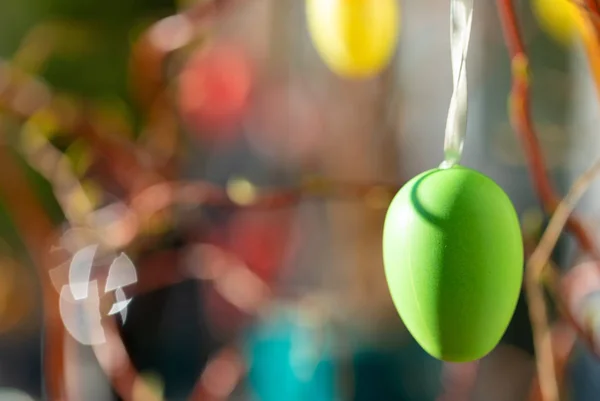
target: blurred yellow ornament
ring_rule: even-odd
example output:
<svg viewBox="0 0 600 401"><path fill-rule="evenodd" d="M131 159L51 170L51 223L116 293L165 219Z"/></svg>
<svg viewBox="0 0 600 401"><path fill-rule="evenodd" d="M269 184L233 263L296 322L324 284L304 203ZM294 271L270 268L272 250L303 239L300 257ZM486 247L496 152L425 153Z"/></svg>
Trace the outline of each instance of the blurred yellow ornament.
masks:
<svg viewBox="0 0 600 401"><path fill-rule="evenodd" d="M306 0L306 9L308 29L315 47L320 55L331 70L340 75L352 78L366 78L377 74L388 64L392 57L397 43L400 19L398 0Z"/></svg>
<svg viewBox="0 0 600 401"><path fill-rule="evenodd" d="M532 9L534 14L541 28L558 42L565 45L569 44L576 36L580 35L583 24L583 20L582 9L573 2L577 0L533 0Z"/></svg>

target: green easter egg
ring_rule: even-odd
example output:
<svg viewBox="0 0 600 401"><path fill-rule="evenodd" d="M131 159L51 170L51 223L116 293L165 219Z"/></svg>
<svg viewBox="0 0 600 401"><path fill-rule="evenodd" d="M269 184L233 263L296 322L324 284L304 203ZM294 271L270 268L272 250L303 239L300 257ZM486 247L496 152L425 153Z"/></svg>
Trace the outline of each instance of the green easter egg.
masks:
<svg viewBox="0 0 600 401"><path fill-rule="evenodd" d="M460 166L447 169L435 169L422 173L408 182L393 199L386 216L383 237L383 252L386 278L395 305L407 328L420 345L432 356L448 362L465 362L482 358L497 345L506 330L515 310L523 279L523 244L518 217L510 200L503 190L489 178L479 172Z"/></svg>

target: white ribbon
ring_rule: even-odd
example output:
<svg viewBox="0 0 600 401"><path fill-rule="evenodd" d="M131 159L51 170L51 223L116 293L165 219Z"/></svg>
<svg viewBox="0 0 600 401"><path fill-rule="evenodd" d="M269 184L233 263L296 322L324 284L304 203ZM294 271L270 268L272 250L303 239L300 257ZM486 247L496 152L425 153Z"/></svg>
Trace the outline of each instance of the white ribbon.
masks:
<svg viewBox="0 0 600 401"><path fill-rule="evenodd" d="M471 31L473 10L473 0L451 0L451 13L450 36L453 79L453 91L449 108L446 126L444 148L444 161L441 167L450 167L460 162L462 156L464 140L466 135L467 115L467 77L466 62Z"/></svg>

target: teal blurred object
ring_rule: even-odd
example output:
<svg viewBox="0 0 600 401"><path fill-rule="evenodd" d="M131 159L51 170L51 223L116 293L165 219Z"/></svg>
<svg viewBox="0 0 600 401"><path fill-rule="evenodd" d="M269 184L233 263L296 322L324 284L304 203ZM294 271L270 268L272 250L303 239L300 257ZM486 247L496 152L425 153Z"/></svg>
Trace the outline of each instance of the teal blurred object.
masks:
<svg viewBox="0 0 600 401"><path fill-rule="evenodd" d="M567 375L570 400L575 401L594 401L598 400L598 394L600 394L600 382L597 377L600 377L600 362L589 350L587 346L578 342L576 345L571 358Z"/></svg>
<svg viewBox="0 0 600 401"><path fill-rule="evenodd" d="M332 344L333 338L331 330L327 324L306 319L294 309L280 307L265 321L259 322L248 334L245 340L249 367L248 382L253 399L258 401L335 401L340 400L337 387L338 369L333 353Z"/></svg>
<svg viewBox="0 0 600 401"><path fill-rule="evenodd" d="M409 342L392 349L364 349L356 353L353 359L354 373L354 394L353 401L434 401L441 391L441 382L442 362L428 355L412 338Z"/></svg>
<svg viewBox="0 0 600 401"><path fill-rule="evenodd" d="M355 344L353 354L347 362L351 365L352 377L343 377L341 367L343 362L334 351L336 340L332 327L325 322L310 320L293 308L279 307L264 320L256 324L247 334L245 340L247 362L249 366L248 385L253 401L338 401L342 400L363 401L434 401L441 391L441 379L442 363L429 355L412 339L392 348L365 347ZM351 388L342 391L341 383L351 384ZM347 332L345 337L352 336Z"/></svg>

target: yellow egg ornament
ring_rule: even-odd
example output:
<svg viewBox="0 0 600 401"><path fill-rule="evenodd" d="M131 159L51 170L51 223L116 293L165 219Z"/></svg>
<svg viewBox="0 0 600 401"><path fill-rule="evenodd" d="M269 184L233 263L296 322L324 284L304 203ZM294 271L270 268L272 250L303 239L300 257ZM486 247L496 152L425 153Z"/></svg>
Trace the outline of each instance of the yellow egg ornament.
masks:
<svg viewBox="0 0 600 401"><path fill-rule="evenodd" d="M318 53L331 70L339 75L350 78L367 78L378 74L392 59L398 38L400 17L398 0L306 0L306 12L308 28L311 38Z"/></svg>
<svg viewBox="0 0 600 401"><path fill-rule="evenodd" d="M581 10L572 0L532 0L532 10L541 28L556 41L564 45L568 45L576 37L580 34L583 26L583 18Z"/></svg>

